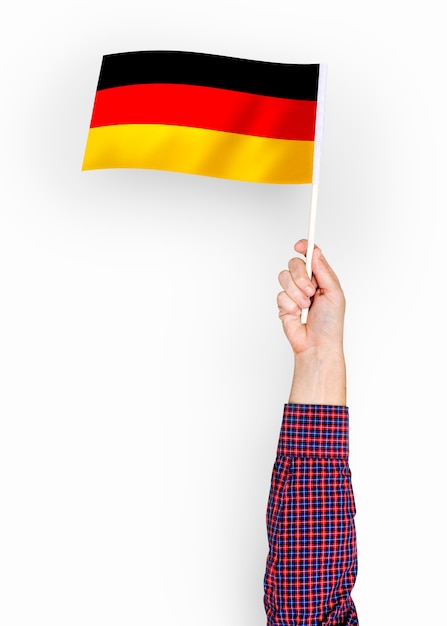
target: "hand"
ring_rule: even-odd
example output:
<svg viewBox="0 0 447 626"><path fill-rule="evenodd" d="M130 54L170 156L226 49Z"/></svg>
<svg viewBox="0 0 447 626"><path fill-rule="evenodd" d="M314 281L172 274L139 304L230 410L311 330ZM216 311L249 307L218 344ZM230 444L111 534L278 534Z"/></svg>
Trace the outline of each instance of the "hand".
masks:
<svg viewBox="0 0 447 626"><path fill-rule="evenodd" d="M319 247L315 246L312 258L312 279L308 278L305 263L301 258L296 257L289 260L288 269L279 273L279 281L284 291L280 292L277 299L279 310L279 316L282 321L284 330L295 355L301 354L310 348L315 348L322 352L335 349L342 350L345 306L345 298L337 276L326 260ZM293 248L299 253L305 255L307 251L307 240L299 240ZM307 324L301 324L301 310L310 307Z"/></svg>

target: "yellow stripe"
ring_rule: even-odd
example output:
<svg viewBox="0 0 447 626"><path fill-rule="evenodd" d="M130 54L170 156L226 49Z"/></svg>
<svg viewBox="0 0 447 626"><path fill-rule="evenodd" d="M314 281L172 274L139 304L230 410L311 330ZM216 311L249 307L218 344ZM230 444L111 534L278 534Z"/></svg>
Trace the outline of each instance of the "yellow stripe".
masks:
<svg viewBox="0 0 447 626"><path fill-rule="evenodd" d="M275 183L312 183L313 149L314 145L313 141L298 141L275 139L229 133L196 128L162 125L118 125L90 128L82 170L113 168L142 168L164 170L254 182Z"/></svg>

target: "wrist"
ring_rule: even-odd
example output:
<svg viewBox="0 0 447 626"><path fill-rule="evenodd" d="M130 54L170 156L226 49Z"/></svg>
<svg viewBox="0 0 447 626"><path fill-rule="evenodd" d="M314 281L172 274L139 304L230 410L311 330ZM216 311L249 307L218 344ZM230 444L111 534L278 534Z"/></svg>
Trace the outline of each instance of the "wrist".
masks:
<svg viewBox="0 0 447 626"><path fill-rule="evenodd" d="M289 403L300 404L346 405L346 368L342 343L310 348L295 355L293 380L289 399Z"/></svg>

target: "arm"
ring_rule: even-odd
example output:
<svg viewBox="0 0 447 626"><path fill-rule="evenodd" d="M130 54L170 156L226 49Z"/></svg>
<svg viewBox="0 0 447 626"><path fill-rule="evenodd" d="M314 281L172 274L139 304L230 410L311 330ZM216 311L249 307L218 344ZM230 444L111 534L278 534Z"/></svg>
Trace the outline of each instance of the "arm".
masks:
<svg viewBox="0 0 447 626"><path fill-rule="evenodd" d="M265 604L269 626L355 626L359 623L351 594L357 571L356 542L354 522L355 509L348 463L348 410L346 406L346 376L343 346L343 330L345 301L339 280L317 247L313 255L313 278L309 281L302 258L293 258L288 268L278 276L283 290L278 296L279 315L294 355L294 371L289 401L285 406L276 460L273 472L267 515L269 546L265 579ZM301 310L311 305L307 325L300 323ZM294 249L303 255L306 251L307 241L299 241Z"/></svg>

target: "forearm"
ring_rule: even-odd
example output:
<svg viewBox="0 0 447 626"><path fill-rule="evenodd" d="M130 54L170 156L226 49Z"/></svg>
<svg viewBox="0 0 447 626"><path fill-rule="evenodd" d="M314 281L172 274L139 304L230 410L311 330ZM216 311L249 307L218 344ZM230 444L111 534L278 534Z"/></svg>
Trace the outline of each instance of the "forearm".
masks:
<svg viewBox="0 0 447 626"><path fill-rule="evenodd" d="M341 406L346 406L346 369L343 349L341 345L322 348L310 348L304 352L295 355L294 372L289 400L290 404L336 405Z"/></svg>

